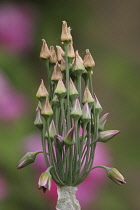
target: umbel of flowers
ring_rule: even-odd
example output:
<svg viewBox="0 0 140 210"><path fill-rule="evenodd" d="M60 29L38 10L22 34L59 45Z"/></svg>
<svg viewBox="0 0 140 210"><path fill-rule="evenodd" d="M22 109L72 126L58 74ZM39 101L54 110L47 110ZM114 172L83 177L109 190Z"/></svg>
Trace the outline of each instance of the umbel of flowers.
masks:
<svg viewBox="0 0 140 210"><path fill-rule="evenodd" d="M39 101L36 111L36 117L34 123L40 131L42 142L42 151L32 152L28 152L19 162L17 166L18 169L22 168L34 162L38 153L43 153L46 165L46 171L41 174L38 183L38 187L44 191L51 189L51 182L52 178L58 185L58 200L56 209L80 209L80 205L75 196L77 188L75 187L85 180L91 170L99 167L105 169L108 177L116 183L120 185L126 183L123 176L119 172L117 169L104 166L98 166L92 167L93 163L96 146L99 142L106 143L120 132L117 130L110 130L104 131L104 127L108 116L108 112L101 117L99 116L103 110L94 92L92 80L93 70L95 63L89 50L87 49L83 60L80 56L77 49L75 52L73 46L73 41L71 33L71 28L67 26L67 22L63 20L62 27L62 31L61 35L62 47L56 45L56 52L53 46L49 47L44 39L41 41L43 42L40 54L40 57L44 62L46 66L47 82L47 89L45 86L43 80L42 80L36 95Z"/></svg>

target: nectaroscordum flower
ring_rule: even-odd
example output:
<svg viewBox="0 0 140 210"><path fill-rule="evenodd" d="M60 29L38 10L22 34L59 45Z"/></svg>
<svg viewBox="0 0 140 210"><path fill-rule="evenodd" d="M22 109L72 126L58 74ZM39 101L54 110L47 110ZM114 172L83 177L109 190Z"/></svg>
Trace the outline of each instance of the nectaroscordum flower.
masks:
<svg viewBox="0 0 140 210"><path fill-rule="evenodd" d="M40 175L38 183L38 188L43 190L44 194L46 191L47 190L49 190L50 192L52 179L50 172L49 172L51 168L50 166L47 170Z"/></svg>
<svg viewBox="0 0 140 210"><path fill-rule="evenodd" d="M84 67L83 61L78 52L76 50L74 61L68 57L69 43L72 42L71 31L71 27L67 27L67 23L63 20L62 28L61 41L63 41L65 54L64 55L66 66L66 70L62 72L59 70L63 76L61 79L54 81L54 75L56 79L55 69L52 76L53 78L53 82L51 79L51 74L50 67L56 68L59 64L54 67L54 65L57 61L53 45L51 48L52 51L50 59L47 59L47 69L49 92L48 96L46 96L46 102L41 101L41 114L43 118L43 126L40 132L41 134L42 150L47 170L40 175L39 184L39 188L42 188L44 192L48 189L50 189L50 185L51 175L57 186L58 199L56 207L57 210L67 210L65 209L74 210L72 209L80 210L81 208L78 200L76 199L75 194L77 190L77 186L84 182L84 181L93 169L98 168L102 168L107 169L108 167L99 165L93 167L96 152L96 148L99 142L106 142L119 132L115 130L105 131L104 130L100 131L99 122L101 124L100 115L103 110L96 96L93 92L92 75L93 59L88 50L87 53L87 62ZM122 176L114 170L109 170L108 175L111 179L117 182L124 182ZM81 76L84 72L86 67L87 70L88 78L85 82L86 90L85 94L82 93ZM77 97L71 98L73 88L78 91ZM54 99L57 95L57 105L54 104ZM103 123L102 130L104 127L105 121ZM80 134L81 127L83 132ZM84 100L82 100L83 95L84 95ZM51 167L51 172L48 171Z"/></svg>

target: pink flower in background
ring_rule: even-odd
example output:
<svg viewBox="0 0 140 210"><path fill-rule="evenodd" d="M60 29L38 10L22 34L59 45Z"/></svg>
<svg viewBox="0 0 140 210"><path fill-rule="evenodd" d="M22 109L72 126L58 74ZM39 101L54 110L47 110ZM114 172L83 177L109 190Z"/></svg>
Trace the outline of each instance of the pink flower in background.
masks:
<svg viewBox="0 0 140 210"><path fill-rule="evenodd" d="M8 189L6 181L2 174L0 174L0 201L5 199L8 193Z"/></svg>
<svg viewBox="0 0 140 210"><path fill-rule="evenodd" d="M21 93L14 89L14 88L10 83L10 82L6 76L1 70L0 72L0 121L9 122L9 121L13 121L17 119L22 116L25 112L27 108L27 102L25 98Z"/></svg>
<svg viewBox="0 0 140 210"><path fill-rule="evenodd" d="M0 45L12 52L21 53L19 52L24 52L28 50L32 47L33 43L34 25L33 17L33 13L32 9L29 5L23 4L16 5L11 3L0 4Z"/></svg>
<svg viewBox="0 0 140 210"><path fill-rule="evenodd" d="M82 209L87 209L87 206L97 198L97 195L99 191L105 182L106 181L108 180L104 170L99 168L98 169L92 170L86 180L78 186L78 190L76 196L77 198L80 202ZM98 143L96 149L95 157L94 162L94 166L99 165L104 165L109 166L111 162L111 157L110 152L106 145L101 143ZM25 139L25 152L32 152L40 150L42 150L41 142L39 134L32 134L32 135ZM37 180L41 172L46 171L45 164L43 157L43 154L39 154L36 159L34 165L37 170L38 174L36 175L38 175ZM57 197L57 185L53 182L52 184L51 191L47 192L47 197L51 198L52 203L53 207L56 205Z"/></svg>

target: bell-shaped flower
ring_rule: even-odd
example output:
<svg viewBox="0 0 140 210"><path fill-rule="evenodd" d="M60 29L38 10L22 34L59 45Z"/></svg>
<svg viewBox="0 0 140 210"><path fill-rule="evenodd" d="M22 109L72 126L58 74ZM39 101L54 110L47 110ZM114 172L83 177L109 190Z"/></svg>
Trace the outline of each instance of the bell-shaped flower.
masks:
<svg viewBox="0 0 140 210"><path fill-rule="evenodd" d="M46 171L41 174L39 180L38 184L38 188L43 190L44 193L47 191L45 190L49 190L50 192L52 180L52 177L50 173L50 169L53 167L49 167Z"/></svg>

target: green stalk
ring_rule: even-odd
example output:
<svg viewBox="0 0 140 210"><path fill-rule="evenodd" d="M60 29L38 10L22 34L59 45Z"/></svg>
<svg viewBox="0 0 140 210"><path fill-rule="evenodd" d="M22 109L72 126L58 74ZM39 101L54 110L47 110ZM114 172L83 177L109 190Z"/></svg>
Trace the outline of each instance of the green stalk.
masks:
<svg viewBox="0 0 140 210"><path fill-rule="evenodd" d="M69 91L69 68L68 53L68 43L65 43L64 45L65 51L65 55L66 69L66 82L67 96L67 127L69 131L70 128L70 106Z"/></svg>
<svg viewBox="0 0 140 210"><path fill-rule="evenodd" d="M60 184L64 185L64 184L59 177L57 172L56 169L56 164L55 166L56 163L53 150L51 141L49 133L49 119L47 119L46 122L47 122L47 126L45 127L47 127L48 139L48 145L49 151L50 161L50 165L53 166L52 170L54 171L53 176L54 176L54 180L57 180Z"/></svg>

